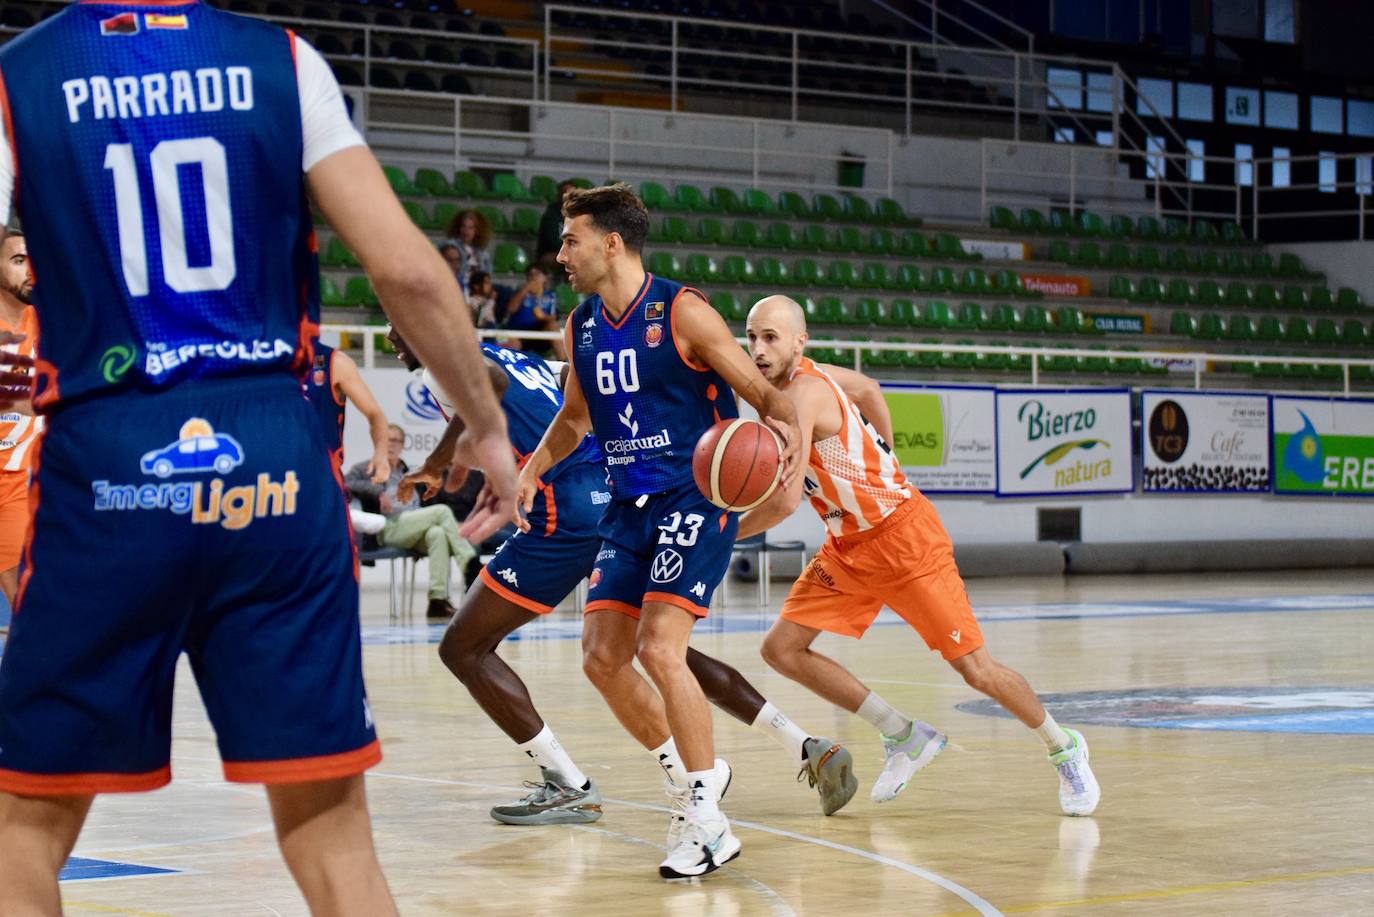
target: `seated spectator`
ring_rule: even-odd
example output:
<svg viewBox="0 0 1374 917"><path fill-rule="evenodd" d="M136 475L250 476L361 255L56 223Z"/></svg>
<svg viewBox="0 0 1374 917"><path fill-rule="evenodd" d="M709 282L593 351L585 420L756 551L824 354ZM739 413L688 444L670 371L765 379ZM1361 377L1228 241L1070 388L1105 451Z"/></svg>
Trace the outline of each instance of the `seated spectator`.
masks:
<svg viewBox="0 0 1374 917"><path fill-rule="evenodd" d="M439 252L444 258L449 267L466 291L467 291L465 280L461 273L464 265L464 260L462 250L456 242L446 241L439 245Z"/></svg>
<svg viewBox="0 0 1374 917"><path fill-rule="evenodd" d="M457 246L460 257L460 266L455 272L467 295L467 280L473 271L492 272L492 258L490 250L491 232L488 222L480 212L475 210L464 210L457 213L448 224L446 231L448 237L443 246L451 245Z"/></svg>
<svg viewBox="0 0 1374 917"><path fill-rule="evenodd" d="M376 537L379 546L416 550L429 558L428 618L448 620L456 611L449 599L450 573L450 558L457 562L460 570L465 570L477 552L459 533L456 518L450 506L443 502L421 507L418 494L412 494L409 501L398 501L396 486L410 469L400 458L405 439L402 428L393 424L388 430L387 447L392 473L383 485L370 481L368 461L360 462L350 468L345 478L345 485L350 495L358 497L365 512L378 512L386 518Z"/></svg>
<svg viewBox="0 0 1374 917"><path fill-rule="evenodd" d="M534 330L557 331L561 330L558 319L557 298L549 283L547 274L537 265L531 265L526 271L526 283L514 293L507 305L504 320L501 326L513 331L525 331ZM551 349L558 360L567 360L561 339L556 341L528 340L522 342L522 349L547 354Z"/></svg>
<svg viewBox="0 0 1374 917"><path fill-rule="evenodd" d="M469 275L467 301L473 312L474 324L480 328L492 328L497 326L497 298L495 286L490 273L483 271L474 271Z"/></svg>
<svg viewBox="0 0 1374 917"><path fill-rule="evenodd" d="M568 192L577 187L570 180L566 180L558 186L557 198L548 205L540 221L534 257L534 262L543 268L548 276L558 282L563 277L562 266L557 263L556 256L562 244L561 236L563 224L562 201Z"/></svg>

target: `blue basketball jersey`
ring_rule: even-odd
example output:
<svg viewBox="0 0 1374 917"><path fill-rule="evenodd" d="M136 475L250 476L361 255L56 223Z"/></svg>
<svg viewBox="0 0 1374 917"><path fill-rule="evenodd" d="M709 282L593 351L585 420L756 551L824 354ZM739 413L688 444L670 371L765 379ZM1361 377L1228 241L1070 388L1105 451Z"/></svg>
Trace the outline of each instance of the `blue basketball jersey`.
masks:
<svg viewBox="0 0 1374 917"><path fill-rule="evenodd" d="M673 310L679 294L691 288L647 274L643 285L628 310L613 323L598 294L586 298L569 320L575 370L587 402L595 434L604 453L611 485L617 499L667 491L693 483L691 460L696 441L714 422L739 416L732 390L714 370L694 368L682 358L673 333Z"/></svg>
<svg viewBox="0 0 1374 917"><path fill-rule="evenodd" d="M36 277L35 294L41 333L38 403L45 407L118 387L162 388L190 379L303 368L319 310L316 247L302 176L302 130L292 35L279 27L191 2L177 5L76 3L0 48L0 58L18 170L18 204Z"/></svg>
<svg viewBox="0 0 1374 917"><path fill-rule="evenodd" d="M345 416L345 402L335 394L332 375L332 363L335 349L317 340L313 342L314 359L312 367L303 382L304 391L319 419L322 432L331 453L342 457Z"/></svg>
<svg viewBox="0 0 1374 917"><path fill-rule="evenodd" d="M535 355L482 342L481 347L484 354L508 375L509 383L501 399L501 406L507 418L508 435L518 460L522 462L535 450L563 403L562 394L558 378L544 360ZM545 480L553 480L573 466L585 464L601 464L602 458L595 437L589 434L573 452L544 475Z"/></svg>

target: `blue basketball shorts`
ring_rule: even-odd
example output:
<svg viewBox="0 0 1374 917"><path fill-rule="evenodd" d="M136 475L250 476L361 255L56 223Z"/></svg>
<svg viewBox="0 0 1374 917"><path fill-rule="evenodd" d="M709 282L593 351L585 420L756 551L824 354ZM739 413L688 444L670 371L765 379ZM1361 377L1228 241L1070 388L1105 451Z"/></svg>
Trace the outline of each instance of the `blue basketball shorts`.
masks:
<svg viewBox="0 0 1374 917"><path fill-rule="evenodd" d="M680 607L699 617L706 616L714 590L729 567L738 526L738 516L713 506L693 483L670 491L634 499L613 500L600 526L602 543L590 581L586 612L614 610L637 618L644 602L662 602Z"/></svg>
<svg viewBox="0 0 1374 917"><path fill-rule="evenodd" d="M548 613L592 573L601 541L597 527L611 499L604 469L599 463L581 463L571 467L546 484L528 516L529 532L518 532L504 543L479 575L484 586L511 602L537 614Z"/></svg>
<svg viewBox="0 0 1374 917"><path fill-rule="evenodd" d="M71 406L51 418L37 458L32 498L37 507L11 632L0 663L0 789L28 796L150 790L169 782L174 675L185 652L217 738L227 780L283 783L353 776L381 759L362 678L356 559L340 477L332 464L319 424L294 377L272 376L186 382L165 393L111 395Z"/></svg>

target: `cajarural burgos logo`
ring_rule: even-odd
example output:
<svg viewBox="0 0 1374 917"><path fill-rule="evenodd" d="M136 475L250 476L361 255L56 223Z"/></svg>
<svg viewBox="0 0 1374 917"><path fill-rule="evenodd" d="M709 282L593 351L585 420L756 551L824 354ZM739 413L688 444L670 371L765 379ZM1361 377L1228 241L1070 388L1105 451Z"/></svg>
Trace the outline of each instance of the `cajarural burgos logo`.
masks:
<svg viewBox="0 0 1374 917"><path fill-rule="evenodd" d="M1024 403L1017 412L1017 421L1022 425L1028 445L1043 441L1049 446L1021 470L1019 477L1024 480L1042 465L1051 468L1072 457L1074 463L1054 470L1053 488L1063 488L1110 477L1113 470L1109 456L1095 460L1075 454L1079 452L1090 452L1099 446L1110 449L1110 443L1101 439L1081 436L1094 428L1098 419L1094 408L1057 414L1050 412L1041 401L1033 399Z"/></svg>

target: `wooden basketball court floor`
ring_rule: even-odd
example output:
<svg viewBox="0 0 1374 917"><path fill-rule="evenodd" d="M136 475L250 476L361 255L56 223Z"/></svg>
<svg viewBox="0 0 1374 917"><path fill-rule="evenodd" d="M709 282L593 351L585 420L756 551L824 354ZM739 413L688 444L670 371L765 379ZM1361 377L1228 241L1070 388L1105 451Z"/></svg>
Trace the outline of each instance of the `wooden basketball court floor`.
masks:
<svg viewBox="0 0 1374 917"><path fill-rule="evenodd" d="M440 664L433 645L440 628L388 625L385 591L364 593L365 665L386 759L367 779L380 855L403 914L785 915L790 914L1374 914L1374 571L972 580L969 587L993 653L1026 675L1059 717L1086 733L1104 797L1094 818L1066 818L1058 812L1055 775L1035 737L1015 721L983 712L975 694L887 612L862 642L823 637L819 647L845 662L897 706L946 730L951 747L894 802L875 806L867 797L882 757L873 729L766 670L757 649L772 613L748 605L716 611L693 642L733 663L806 729L849 744L862 786L848 808L828 819L774 742L717 713L717 752L731 761L736 779L723 805L744 845L741 859L701 882L668 884L656 875L667 817L658 768L617 726L580 671L577 615L564 609L501 649L526 679L541 711L607 798L603 820L587 827L519 828L494 823L487 808L518 797L531 770ZM261 788L223 782L211 733L187 671L178 684L172 786L156 793L98 799L63 886L67 914L298 915L306 911L278 857ZM736 602L753 595L745 585L732 590Z"/></svg>

